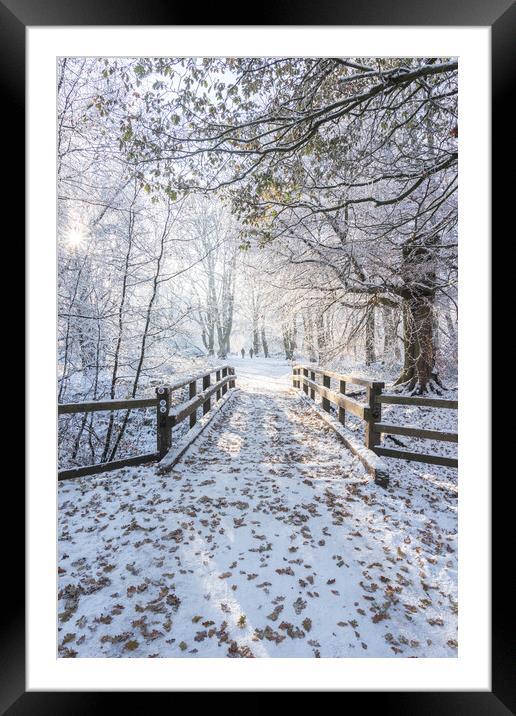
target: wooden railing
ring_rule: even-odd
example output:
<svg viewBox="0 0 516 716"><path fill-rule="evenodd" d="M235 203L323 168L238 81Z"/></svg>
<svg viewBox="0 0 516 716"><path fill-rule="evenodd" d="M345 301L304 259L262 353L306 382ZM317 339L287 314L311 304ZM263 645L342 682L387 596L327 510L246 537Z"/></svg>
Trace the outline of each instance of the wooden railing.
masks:
<svg viewBox="0 0 516 716"><path fill-rule="evenodd" d="M336 405L338 421L344 426L346 412L350 412L365 422L365 447L379 456L397 458L453 467L459 466L457 458L383 447L381 443L382 435L401 435L438 441L459 442L457 433L425 429L412 426L402 426L382 422L382 404L389 404L451 409L458 409L458 402L454 400L417 396L390 395L383 392L385 386L384 382L374 381L351 375L347 375L325 370L309 365L294 365L292 379L293 387L301 390L314 401L316 393L321 396L321 408L331 414L331 404ZM365 402L360 402L346 394L348 384L365 387ZM338 390L333 390L331 384L332 379L338 384ZM320 376L321 382L317 383L316 376Z"/></svg>
<svg viewBox="0 0 516 716"><path fill-rule="evenodd" d="M97 464L58 471L58 479L63 480L146 463L162 459L172 446L172 429L188 417L190 429L197 423L197 411L201 408L204 417L216 403L225 396L228 390L235 387L236 376L234 368L228 365L223 365L207 371L200 372L172 384L158 387L154 398L135 398L58 404L58 415L106 411L111 412L121 410L129 411L134 409L155 407L157 412L156 451ZM174 392L187 387L189 391L189 400L171 406L172 398ZM197 391L198 381L202 381L202 392ZM215 374L215 382L211 381Z"/></svg>

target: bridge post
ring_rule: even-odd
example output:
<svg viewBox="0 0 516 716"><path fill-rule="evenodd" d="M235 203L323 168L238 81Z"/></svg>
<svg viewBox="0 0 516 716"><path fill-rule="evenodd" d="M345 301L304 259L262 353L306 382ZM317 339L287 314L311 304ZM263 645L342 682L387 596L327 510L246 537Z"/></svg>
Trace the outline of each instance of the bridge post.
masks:
<svg viewBox="0 0 516 716"><path fill-rule="evenodd" d="M326 412L330 412L330 400L324 397L322 399L322 407ZM323 386L329 389L331 388L331 381L330 377L325 374L323 374Z"/></svg>
<svg viewBox="0 0 516 716"><path fill-rule="evenodd" d="M192 399L196 395L197 391L197 382L196 380L189 383L189 398ZM196 424L197 416L197 412L196 410L191 413L189 423L191 428Z"/></svg>
<svg viewBox="0 0 516 716"><path fill-rule="evenodd" d="M203 378L203 382L202 385L203 391L209 387L211 383L211 374L207 373ZM203 416L211 409L211 398L208 398L203 404Z"/></svg>
<svg viewBox="0 0 516 716"><path fill-rule="evenodd" d="M303 390L308 396L308 387L303 381ZM303 373L304 377L308 378L308 370L304 368L303 369Z"/></svg>
<svg viewBox="0 0 516 716"><path fill-rule="evenodd" d="M222 369L222 378L227 377L228 373L228 369L227 367ZM227 383L222 386L222 395L225 395L228 389L227 384Z"/></svg>
<svg viewBox="0 0 516 716"><path fill-rule="evenodd" d="M234 380L230 380L229 385L230 388L235 388L235 382ZM235 369L233 368L229 368L229 371L230 375L235 375Z"/></svg>
<svg viewBox="0 0 516 716"><path fill-rule="evenodd" d="M310 395L311 399L315 401L315 390L316 389L312 388L310 390ZM310 376L310 378L314 383L316 379L315 372L311 371Z"/></svg>
<svg viewBox="0 0 516 716"><path fill-rule="evenodd" d="M161 386L156 389L157 399L157 451L160 459L167 453L171 446L171 424L168 415L170 407L170 391L168 387Z"/></svg>
<svg viewBox="0 0 516 716"><path fill-rule="evenodd" d="M216 392L216 401L219 401L221 397L221 392L219 387ZM220 381L221 377L221 373L220 371L216 371L216 381L217 383Z"/></svg>
<svg viewBox="0 0 516 716"><path fill-rule="evenodd" d="M339 422L343 425L345 425L345 410L344 408L339 406L338 415ZM346 391L346 382L342 380L340 380L339 385L339 392L344 395L345 395Z"/></svg>
<svg viewBox="0 0 516 716"><path fill-rule="evenodd" d="M369 410L368 417L365 427L365 446L374 451L375 446L379 446L381 441L381 434L376 428L376 423L381 422L381 403L377 402L377 397L380 395L385 384L382 382L372 382L367 388L367 402Z"/></svg>

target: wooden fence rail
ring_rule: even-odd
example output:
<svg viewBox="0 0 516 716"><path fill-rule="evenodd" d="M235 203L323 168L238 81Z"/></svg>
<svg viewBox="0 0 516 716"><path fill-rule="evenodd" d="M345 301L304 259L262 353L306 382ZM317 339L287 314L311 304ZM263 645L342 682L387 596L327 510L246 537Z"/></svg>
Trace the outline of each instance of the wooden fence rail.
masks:
<svg viewBox="0 0 516 716"><path fill-rule="evenodd" d="M58 415L67 414L106 411L112 411L125 409L142 408L152 407L156 405L156 398L149 398L145 399L134 399L112 400L58 404Z"/></svg>
<svg viewBox="0 0 516 716"><path fill-rule="evenodd" d="M197 420L197 412L201 407L204 417L229 390L235 388L236 377L234 368L229 365L222 365L207 371L197 373L169 385L158 386L155 398L135 398L58 404L58 415L85 413L104 411L129 410L154 407L156 411L156 451L97 464L58 471L58 481L146 463L162 459L172 447L172 429L186 418L190 417L190 428L195 427ZM171 407L171 398L174 391L188 387L189 399ZM197 391L197 381L202 381L202 392ZM211 381L215 373L215 382ZM211 400L215 394L215 403Z"/></svg>
<svg viewBox="0 0 516 716"><path fill-rule="evenodd" d="M457 458L383 447L381 443L382 435L403 435L415 438L458 443L458 433L425 429L414 426L402 426L382 422L382 404L388 404L451 409L458 409L458 401L421 396L413 396L391 395L383 393L385 386L383 382L369 380L358 376L341 374L310 366L295 364L292 368L292 383L294 388L300 389L314 401L316 392L321 398L321 406L323 411L330 413L332 403L338 410L338 422L344 426L347 410L365 422L365 447L379 456L403 459L453 467L459 466ZM349 384L365 386L365 402L361 403L345 394ZM338 382L339 387L338 392L330 387L332 379ZM316 375L321 377L321 383L316 382ZM381 484L386 482L382 477Z"/></svg>

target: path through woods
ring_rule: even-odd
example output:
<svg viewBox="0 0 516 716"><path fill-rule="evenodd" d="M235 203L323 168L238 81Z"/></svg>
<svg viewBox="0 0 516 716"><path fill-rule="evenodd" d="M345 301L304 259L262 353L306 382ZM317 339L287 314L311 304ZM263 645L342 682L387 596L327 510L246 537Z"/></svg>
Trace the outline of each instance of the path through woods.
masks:
<svg viewBox="0 0 516 716"><path fill-rule="evenodd" d="M355 457L337 440L335 434L313 411L290 391L290 366L285 361L234 359L240 389L168 476L158 476L154 467L127 468L112 473L66 482L59 485L60 581L59 655L63 656L154 657L456 657L457 593L456 497L439 486L408 480L385 489L376 487Z"/></svg>

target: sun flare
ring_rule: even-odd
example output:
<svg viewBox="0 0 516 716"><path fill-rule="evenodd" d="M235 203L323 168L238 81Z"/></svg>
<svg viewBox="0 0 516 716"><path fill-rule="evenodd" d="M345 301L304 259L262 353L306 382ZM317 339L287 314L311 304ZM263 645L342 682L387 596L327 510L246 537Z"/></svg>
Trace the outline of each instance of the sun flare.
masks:
<svg viewBox="0 0 516 716"><path fill-rule="evenodd" d="M87 238L87 233L85 229L81 227L73 227L68 230L66 234L66 243L69 248L76 249L81 248L84 244Z"/></svg>

